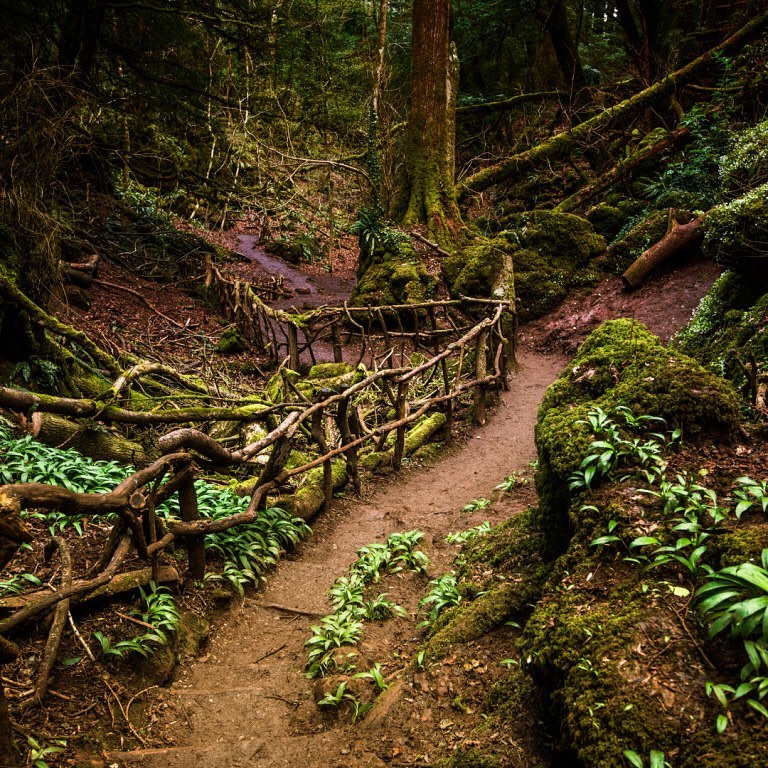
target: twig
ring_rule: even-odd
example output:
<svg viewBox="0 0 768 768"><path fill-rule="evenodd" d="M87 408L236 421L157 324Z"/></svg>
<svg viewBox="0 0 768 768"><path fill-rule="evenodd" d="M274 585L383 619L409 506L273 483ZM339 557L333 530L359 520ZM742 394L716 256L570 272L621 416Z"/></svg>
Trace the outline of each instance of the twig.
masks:
<svg viewBox="0 0 768 768"><path fill-rule="evenodd" d="M267 658L273 655L281 650L286 647L287 643L288 642L284 642L256 659L252 662L250 662L251 665L255 665Z"/></svg>
<svg viewBox="0 0 768 768"><path fill-rule="evenodd" d="M153 630L157 631L157 628L151 624L131 616L115 610L115 614L121 618L128 621L140 626Z"/></svg>
<svg viewBox="0 0 768 768"><path fill-rule="evenodd" d="M143 747L147 748L147 742L138 732L131 722L129 718L126 710L123 706L119 698L110 684L106 679L102 678L104 683L114 698L127 725L132 734Z"/></svg>
<svg viewBox="0 0 768 768"><path fill-rule="evenodd" d="M453 255L445 250L436 243L428 239L415 230L411 230L410 235L435 251L440 257L449 257Z"/></svg>
<svg viewBox="0 0 768 768"><path fill-rule="evenodd" d="M300 609L296 609L276 604L262 604L262 608L272 609L288 613L304 616L316 617L322 615L320 612L314 611L308 611Z"/></svg>
<svg viewBox="0 0 768 768"><path fill-rule="evenodd" d="M125 292L137 298L141 301L151 310L159 316L182 330L187 330L186 326L163 313L143 296L138 292L125 286L94 278L93 283L111 289Z"/></svg>
<svg viewBox="0 0 768 768"><path fill-rule="evenodd" d="M69 623L75 637L84 649L90 660L94 662L96 661L95 657L90 648L82 636L77 627L70 612L69 611L68 616Z"/></svg>

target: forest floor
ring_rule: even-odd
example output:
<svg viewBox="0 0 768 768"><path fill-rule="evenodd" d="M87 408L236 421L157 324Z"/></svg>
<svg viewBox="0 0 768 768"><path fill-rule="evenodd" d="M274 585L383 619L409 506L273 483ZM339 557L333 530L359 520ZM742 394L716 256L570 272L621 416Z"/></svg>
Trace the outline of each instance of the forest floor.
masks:
<svg viewBox="0 0 768 768"><path fill-rule="evenodd" d="M532 479L535 452L533 432L539 401L576 346L596 324L612 317L635 316L666 340L685 323L719 271L713 264L693 260L662 271L644 288L628 295L614 277L572 299L551 315L522 329L518 371L486 426L469 430L431 466L413 466L366 489L362 499L342 498L316 522L313 537L278 567L263 590L238 602L215 627L204 656L181 666L170 687L152 690L143 704L144 717L153 724L146 735L149 747L111 751L103 756L109 765L171 766L306 766L427 766L458 747L472 745L472 731L482 723L484 696L505 670L501 662L514 653L515 629L506 626L456 651L439 663L420 670L414 661L424 637L419 601L428 591L428 580L449 572L459 548L446 542L446 534L488 521L495 525L536 502ZM417 528L425 534L423 545L431 560L428 575L402 574L385 576L377 589L406 609L409 617L367 624L355 661L357 671L366 671L378 663L389 685L369 715L355 723L351 699L336 707L318 707L317 701L347 678L312 681L305 677L306 652L304 645L319 618L330 612L326 591L350 567L360 546L384 541L390 533ZM519 765L547 764L547 744L523 727L508 745L511 755L519 754ZM348 680L348 689L362 705L376 696L371 680ZM469 513L462 508L474 499L490 499L492 504ZM517 478L509 492L493 491L510 474Z"/></svg>

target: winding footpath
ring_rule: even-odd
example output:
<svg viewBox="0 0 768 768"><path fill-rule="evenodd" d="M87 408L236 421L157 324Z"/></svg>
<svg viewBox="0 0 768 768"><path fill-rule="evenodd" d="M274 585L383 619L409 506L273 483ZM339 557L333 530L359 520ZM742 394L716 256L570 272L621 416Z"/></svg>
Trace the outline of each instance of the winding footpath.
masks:
<svg viewBox="0 0 768 768"><path fill-rule="evenodd" d="M265 590L232 611L210 642L210 653L185 667L172 687L162 692L165 721L173 722L175 747L111 754L109 759L126 764L175 768L259 766L330 766L379 765L379 759L363 750L358 756L342 754L336 729L317 732L296 727L292 712L306 696L311 684L304 675L306 654L303 646L317 617L328 612L326 593L333 581L345 572L360 547L383 539L392 532L417 528L425 533L434 573L444 572L454 552L437 549L428 544L441 541L447 531L467 527L467 515L460 512L463 504L476 497L491 497L494 486L514 470L524 470L535 458L533 431L539 401L566 361L561 356L526 354L520 356L520 366L493 416L485 426L474 430L466 443L449 452L433 467L408 470L377 486L368 500L337 502L323 531L303 546L296 559L282 562L271 576ZM273 604L296 610L296 614L273 609Z"/></svg>

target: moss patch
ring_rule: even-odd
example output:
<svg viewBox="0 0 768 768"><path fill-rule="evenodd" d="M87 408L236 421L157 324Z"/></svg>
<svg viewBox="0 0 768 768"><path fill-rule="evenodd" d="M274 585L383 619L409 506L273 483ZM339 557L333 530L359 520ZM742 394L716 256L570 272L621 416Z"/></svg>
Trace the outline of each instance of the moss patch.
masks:
<svg viewBox="0 0 768 768"><path fill-rule="evenodd" d="M235 354L243 352L247 349L247 345L244 339L238 330L234 328L228 328L222 335L216 344L215 351L221 354Z"/></svg>

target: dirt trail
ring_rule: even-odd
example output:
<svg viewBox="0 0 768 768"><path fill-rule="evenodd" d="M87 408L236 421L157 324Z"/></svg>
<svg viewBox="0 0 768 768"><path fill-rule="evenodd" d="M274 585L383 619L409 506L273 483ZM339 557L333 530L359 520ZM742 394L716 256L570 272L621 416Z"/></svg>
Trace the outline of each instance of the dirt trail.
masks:
<svg viewBox="0 0 768 768"><path fill-rule="evenodd" d="M564 356L530 351L549 348L572 349L600 319L633 315L637 308L647 310L643 319L654 331L666 337L683 324L717 274L710 266L687 264L662 272L655 285L630 296L609 280L521 334L526 351L520 355L520 367L490 421L430 468L407 470L378 485L368 499L340 501L318 521L313 538L272 574L265 589L232 609L211 640L207 656L183 667L172 687L159 690L150 708L167 729L169 747L108 754L111 765L181 768L300 765L304 768L349 768L375 766L424 766L471 738L472 729L479 724L483 697L514 641L506 628L463 649L468 655L449 658L424 673L413 671L413 658L423 635L415 628L419 597L427 588L423 576L389 577L380 588L412 612L412 620L391 620L382 625L366 625L357 669L365 670L378 661L393 684L380 703L364 721L352 726L349 713L322 714L313 700L312 683L304 677L305 643L319 617L329 612L325 594L335 579L344 574L361 546L384 539L389 533L417 528L425 533L424 548L431 558L430 579L442 575L449 569L457 550L444 542L446 533L467 528L485 520L497 523L536 501L530 482L488 507L468 515L461 507L473 498L492 496L494 487L515 470L531 477L530 463L535 457L533 431L539 402L545 390L567 361ZM529 765L526 752L536 753L535 735L522 733L505 743L518 756L512 764ZM675 304L675 318L670 320L670 301Z"/></svg>
<svg viewBox="0 0 768 768"><path fill-rule="evenodd" d="M175 747L151 753L114 753L110 758L128 763L177 768L212 766L325 766L380 765L380 761L362 744L348 744L347 724L326 729L301 712L311 685L303 673L306 656L303 645L316 618L266 607L275 604L320 615L327 613L326 591L354 560L357 548L385 538L390 532L418 528L426 533L425 547L432 561L430 576L444 574L456 552L442 544L446 532L466 528L490 517L487 509L472 516L461 512L462 505L476 497L491 497L494 486L514 470L525 470L535 457L533 430L537 407L544 392L566 361L561 356L522 354L519 369L492 419L485 427L474 429L467 441L431 468L409 470L378 486L368 500L339 502L295 559L281 564L263 592L243 603L218 630L206 657L185 668L173 686L162 694L169 709L163 717L175 722Z"/></svg>

